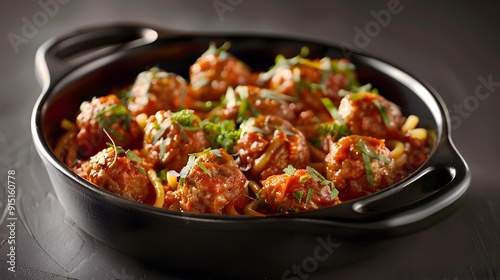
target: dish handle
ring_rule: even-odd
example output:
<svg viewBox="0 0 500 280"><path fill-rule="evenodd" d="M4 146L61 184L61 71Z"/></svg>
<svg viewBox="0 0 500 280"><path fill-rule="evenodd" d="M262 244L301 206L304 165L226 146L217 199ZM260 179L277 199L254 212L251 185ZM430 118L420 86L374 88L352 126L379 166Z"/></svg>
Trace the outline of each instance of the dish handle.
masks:
<svg viewBox="0 0 500 280"><path fill-rule="evenodd" d="M301 217L312 218L317 221L330 222L364 232L388 232L399 229L420 227L424 221L431 222L438 219L429 219L439 212L454 206L466 192L471 180L471 173L466 163L449 138L438 145L434 153L425 164L410 177L392 187L375 194L354 201L339 205L313 211Z"/></svg>
<svg viewBox="0 0 500 280"><path fill-rule="evenodd" d="M66 35L49 40L38 48L35 59L35 67L37 78L42 87L48 87L55 84L67 74L78 67L101 57L112 54L118 50L129 49L149 44L157 40L160 36L165 37L166 35L152 28L139 25L129 24L115 24L115 25L91 27L80 29Z"/></svg>

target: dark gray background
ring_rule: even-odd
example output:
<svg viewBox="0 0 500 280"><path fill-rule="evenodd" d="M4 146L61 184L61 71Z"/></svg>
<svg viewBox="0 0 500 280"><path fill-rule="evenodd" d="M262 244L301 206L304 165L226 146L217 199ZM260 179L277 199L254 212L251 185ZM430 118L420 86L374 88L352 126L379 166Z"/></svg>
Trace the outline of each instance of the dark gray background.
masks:
<svg viewBox="0 0 500 280"><path fill-rule="evenodd" d="M387 10L388 0L368 1L252 1L248 0L188 1L68 1L56 4L51 15L36 1L3 1L0 5L1 16L0 35L0 79L2 99L0 103L0 126L1 186L6 187L7 170L15 169L17 184L17 214L20 218L16 227L17 274L7 271L7 222L5 218L6 194L3 190L0 195L0 278L63 279L67 278L88 279L178 279L166 273L153 271L132 259L114 251L95 241L79 229L65 213L54 194L47 175L33 146L29 129L31 111L41 88L35 77L34 65L35 51L46 40L84 26L123 21L139 22L170 29L201 32L208 31L278 34L356 47L363 53L375 55L397 65L427 82L439 92L450 110L453 121L452 138L472 170L473 178L467 199L459 211L440 223L418 233L396 239L371 257L345 267L310 274L310 279L500 279L500 183L498 167L500 133L497 127L500 87L497 83L490 87L490 94L480 100L474 92L481 83L480 77L500 83L500 43L498 14L500 6L498 1L476 2L401 0L399 14L392 14L390 22L362 46L356 39L356 32L375 20L373 12ZM236 4L232 9L218 15L214 2ZM23 35L23 26L36 20L39 26ZM24 37L23 43L12 42L13 34Z"/></svg>

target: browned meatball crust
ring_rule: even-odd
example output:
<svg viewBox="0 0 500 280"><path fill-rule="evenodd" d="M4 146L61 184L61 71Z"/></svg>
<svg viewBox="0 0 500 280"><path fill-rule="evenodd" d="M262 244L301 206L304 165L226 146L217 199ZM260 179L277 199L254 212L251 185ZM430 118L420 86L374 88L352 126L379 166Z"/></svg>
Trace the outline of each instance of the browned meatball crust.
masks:
<svg viewBox="0 0 500 280"><path fill-rule="evenodd" d="M195 162L192 166L188 166L188 173L183 184L178 190L180 198L180 206L183 211L200 213L223 214L242 214L244 207L249 203L249 199L246 193L245 188L247 180L232 157L223 149L219 149L205 152L196 158Z"/></svg>
<svg viewBox="0 0 500 280"><path fill-rule="evenodd" d="M317 209L321 207L342 203L337 195L338 193L333 185L329 182L325 181L320 173L310 168L306 169L299 169L294 171L293 174L285 174L273 175L269 177L262 182L262 188L258 197L262 202L258 201L256 206L262 208L261 212L276 213L293 212Z"/></svg>
<svg viewBox="0 0 500 280"><path fill-rule="evenodd" d="M131 149L139 147L142 141L142 130L128 110L120 101L115 94L110 94L105 96L92 99L90 102L84 102L80 107L80 112L76 118L76 124L78 131L76 138L79 158L86 159L105 148L107 142L111 142L108 135L112 138L115 144L125 149Z"/></svg>
<svg viewBox="0 0 500 280"><path fill-rule="evenodd" d="M144 137L143 150L148 160L156 170L166 168L179 172L184 167L188 160L189 154L202 151L210 146L204 132L199 127L199 120L190 110L185 110L174 113L162 110L148 118L144 131Z"/></svg>
<svg viewBox="0 0 500 280"><path fill-rule="evenodd" d="M276 115L290 122L295 121L297 117L294 109L295 105L294 101L298 101L298 99L288 96L278 92L267 89L249 85L250 86L239 86L231 92L226 93L226 103L224 108L218 114L220 120L226 120L231 119L239 123L248 118L263 115ZM240 112L245 112L241 116Z"/></svg>
<svg viewBox="0 0 500 280"><path fill-rule="evenodd" d="M339 197L341 201L345 201L361 197L375 192L385 188L392 184L395 180L397 172L394 162L390 155L390 150L385 146L384 141L372 137L354 135L344 137L333 143L330 147L330 151L325 158L326 174L326 178L334 183L339 192ZM368 163L364 162L367 158Z"/></svg>
<svg viewBox="0 0 500 280"><path fill-rule="evenodd" d="M225 51L223 47L218 49L212 44L209 49L199 57L191 67L189 72L190 82L188 93L194 100L207 101L218 101L225 94L228 87L233 87L246 84L250 78L251 73L248 67L242 61Z"/></svg>
<svg viewBox="0 0 500 280"><path fill-rule="evenodd" d="M132 161L121 153L115 157L115 150L112 146L103 150L92 157L84 167L85 177L88 181L103 189L136 202L145 202L152 191L152 186L147 176L138 164Z"/></svg>
<svg viewBox="0 0 500 280"><path fill-rule="evenodd" d="M238 140L235 148L239 155L240 165L246 171L245 173L250 179L261 180L273 175L282 173L282 170L290 164L298 168L303 168L309 163L310 157L306 139L302 133L286 120L274 115L268 115L259 117L250 120L245 124L240 139Z"/></svg>
<svg viewBox="0 0 500 280"><path fill-rule="evenodd" d="M358 93L353 95L348 95L343 98L338 109L338 113L343 119L349 128L352 134L370 136L381 139L395 139L402 140L402 136L401 128L405 120L398 106L393 103L382 96L374 93Z"/></svg>
<svg viewBox="0 0 500 280"><path fill-rule="evenodd" d="M150 69L152 70L142 72L138 75L130 91L130 101L127 106L131 113L135 116L141 113L152 115L161 110L176 110L180 108L185 108L189 103L186 99L187 83L181 76L156 68Z"/></svg>

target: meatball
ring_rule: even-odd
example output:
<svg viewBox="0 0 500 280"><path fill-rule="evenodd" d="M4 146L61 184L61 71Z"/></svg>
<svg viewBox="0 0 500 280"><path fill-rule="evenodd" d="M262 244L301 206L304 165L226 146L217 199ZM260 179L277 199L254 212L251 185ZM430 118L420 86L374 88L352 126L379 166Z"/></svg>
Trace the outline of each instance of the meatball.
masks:
<svg viewBox="0 0 500 280"><path fill-rule="evenodd" d="M78 131L76 138L79 158L86 159L107 147L105 143L111 142L108 136L111 137L115 144L125 149L139 148L142 141L142 130L137 123L135 119L120 101L115 94L110 94L105 96L96 98L89 102L83 102L80 108L80 112L76 118L76 124Z"/></svg>
<svg viewBox="0 0 500 280"><path fill-rule="evenodd" d="M235 90L229 89L226 95L226 106L218 113L220 120L224 120L231 119L239 123L250 117L261 115L276 115L288 121L292 122L296 119L296 115L294 111L294 105L293 101L298 101L298 99L268 89L264 89L256 86L238 86ZM244 115L240 113L244 111Z"/></svg>
<svg viewBox="0 0 500 280"><path fill-rule="evenodd" d="M183 211L200 213L221 214L241 214L244 208L250 201L246 193L246 185L247 179L241 171L232 156L223 149L204 152L195 159L193 157L183 171L188 172L185 178L184 183L179 185L180 206Z"/></svg>
<svg viewBox="0 0 500 280"><path fill-rule="evenodd" d="M127 199L138 202L147 202L150 194L154 193L151 183L141 167L138 163L131 160L122 154L116 155L114 147L108 147L95 155L84 165L85 179L97 186Z"/></svg>
<svg viewBox="0 0 500 280"><path fill-rule="evenodd" d="M331 182L327 181L319 172L309 167L305 169L294 170L288 174L273 175L269 177L262 182L262 188L258 197L262 202L257 202L257 207L263 208L262 211L269 213L278 213L311 210L326 206L339 204L341 202L337 195L338 192Z"/></svg>
<svg viewBox="0 0 500 280"><path fill-rule="evenodd" d="M140 72L130 90L130 101L127 106L131 113L135 116L141 113L145 113L149 116L154 114L160 110L175 110L189 106L189 101L186 99L187 83L181 76L157 68L153 68L148 71Z"/></svg>
<svg viewBox="0 0 500 280"><path fill-rule="evenodd" d="M343 119L349 128L352 134L370 136L381 139L395 139L402 140L402 136L401 128L405 120L398 106L393 103L382 96L374 93L355 93L357 94L348 95L343 98L338 109L338 113Z"/></svg>
<svg viewBox="0 0 500 280"><path fill-rule="evenodd" d="M243 125L241 138L237 141L235 148L238 152L241 167L249 178L259 180L265 179L271 175L280 174L284 168L290 164L298 168L303 168L309 163L310 157L308 146L304 135L289 122L274 115L267 115L248 120Z"/></svg>
<svg viewBox="0 0 500 280"><path fill-rule="evenodd" d="M390 151L385 145L384 140L382 140L371 137L355 135L351 135L342 138L331 144L329 152L325 158L326 174L326 178L334 183L339 192L339 197L341 201L345 201L361 197L375 192L385 188L394 183L397 172L394 161L390 155Z"/></svg>
<svg viewBox="0 0 500 280"><path fill-rule="evenodd" d="M144 133L143 150L146 155L147 160L157 170L165 168L179 172L186 164L188 160L189 154L202 151L210 146L203 130L199 127L200 119L190 110L183 110L173 113L169 111L161 110L149 117L144 128Z"/></svg>
<svg viewBox="0 0 500 280"><path fill-rule="evenodd" d="M344 89L348 90L357 85L358 83L353 70L346 70L347 66L340 67L337 65L351 65L347 60L343 59L341 64L338 59L333 61L325 58L320 60L316 59L312 60L304 58L300 58L298 63L289 63L277 68L269 83L270 88L287 95L298 97L302 101L303 106L296 109L303 111L311 110L322 121L326 121L330 120L330 115L322 103L321 98L326 97L332 100L333 104L338 106L342 98L339 94L339 89Z"/></svg>
<svg viewBox="0 0 500 280"><path fill-rule="evenodd" d="M349 90L354 88L359 87L359 82L355 70L355 66L346 59L342 58L343 59L335 59L331 60L330 64L330 68L325 75L324 81L325 87L325 96L329 98L334 105L338 107L343 97L344 96L338 92L341 90ZM326 58L323 60L328 61Z"/></svg>
<svg viewBox="0 0 500 280"><path fill-rule="evenodd" d="M199 57L193 65L192 64L189 71L190 83L188 93L193 99L203 101L219 101L221 97L225 94L228 87L233 87L246 84L250 78L251 73L248 67L241 61L227 52L226 51L226 44L217 49L214 45L210 45L209 49Z"/></svg>

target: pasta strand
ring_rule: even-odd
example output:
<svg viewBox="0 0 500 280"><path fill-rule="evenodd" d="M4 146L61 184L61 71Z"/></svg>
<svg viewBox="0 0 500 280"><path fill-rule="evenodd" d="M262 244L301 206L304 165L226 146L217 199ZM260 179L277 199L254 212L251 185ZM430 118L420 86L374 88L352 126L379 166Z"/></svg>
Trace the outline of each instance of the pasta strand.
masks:
<svg viewBox="0 0 500 280"><path fill-rule="evenodd" d="M164 204L165 200L165 190L163 185L157 175L156 171L153 169L148 169L147 172L148 177L150 181L153 185L156 192L156 197L155 201L153 205L155 207L162 208Z"/></svg>

